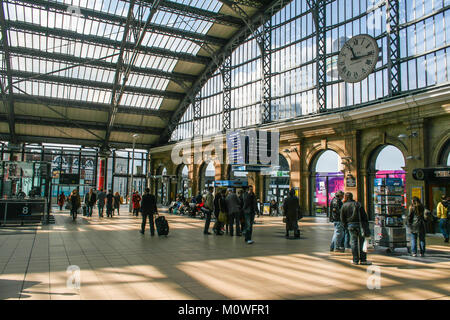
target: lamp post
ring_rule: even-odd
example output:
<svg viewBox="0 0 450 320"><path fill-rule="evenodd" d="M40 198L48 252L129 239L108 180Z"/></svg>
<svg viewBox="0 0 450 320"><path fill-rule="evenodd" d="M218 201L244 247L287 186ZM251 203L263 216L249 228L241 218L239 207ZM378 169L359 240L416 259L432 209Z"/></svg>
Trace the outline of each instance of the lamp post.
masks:
<svg viewBox="0 0 450 320"><path fill-rule="evenodd" d="M130 213L133 211L132 208L132 199L133 191L132 191L134 172L134 161L135 145L135 141L138 136L139 138L139 135L137 134L133 134L133 140L132 163L131 174L131 178L129 184L129 189L128 187L129 193L129 211Z"/></svg>

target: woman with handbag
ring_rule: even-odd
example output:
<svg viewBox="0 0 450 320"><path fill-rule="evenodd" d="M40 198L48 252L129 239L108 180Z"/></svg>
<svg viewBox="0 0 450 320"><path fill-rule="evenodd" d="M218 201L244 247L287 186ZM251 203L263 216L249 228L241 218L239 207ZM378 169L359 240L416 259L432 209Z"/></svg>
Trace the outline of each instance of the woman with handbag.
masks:
<svg viewBox="0 0 450 320"><path fill-rule="evenodd" d="M410 231L411 239L411 249L413 257L417 257L417 240L419 240L420 253L422 257L425 255L425 240L426 236L425 221L429 217L426 217L424 207L421 203L419 197L413 197L411 205L409 209L407 220L407 225Z"/></svg>
<svg viewBox="0 0 450 320"><path fill-rule="evenodd" d="M364 209L359 202L353 200L353 193L348 192L344 194L344 203L341 209L341 221L349 231L351 239L351 244L353 259L352 263L356 265L358 264L365 265L371 265L372 263L367 260L367 255L363 248L365 238L370 237L370 232L368 220L368 217Z"/></svg>

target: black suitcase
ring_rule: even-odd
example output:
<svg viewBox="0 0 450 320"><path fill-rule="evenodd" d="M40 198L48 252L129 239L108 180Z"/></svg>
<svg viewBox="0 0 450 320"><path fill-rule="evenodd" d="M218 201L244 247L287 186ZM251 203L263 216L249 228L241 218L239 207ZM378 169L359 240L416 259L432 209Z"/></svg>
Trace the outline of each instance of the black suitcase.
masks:
<svg viewBox="0 0 450 320"><path fill-rule="evenodd" d="M167 236L169 232L169 226L167 221L164 216L159 216L159 217L155 219L156 228L157 230L158 236L162 236L163 235Z"/></svg>
<svg viewBox="0 0 450 320"><path fill-rule="evenodd" d="M83 216L87 216L87 206L83 205L82 209L83 211Z"/></svg>

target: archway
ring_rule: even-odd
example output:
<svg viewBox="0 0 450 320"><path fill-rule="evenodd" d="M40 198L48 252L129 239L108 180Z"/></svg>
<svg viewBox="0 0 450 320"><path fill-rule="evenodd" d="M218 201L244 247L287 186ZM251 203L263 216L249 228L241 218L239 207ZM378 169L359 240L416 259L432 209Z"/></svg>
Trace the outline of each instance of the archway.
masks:
<svg viewBox="0 0 450 320"><path fill-rule="evenodd" d="M200 170L199 193L203 194L207 188L211 186L214 187L215 175L215 170L214 161L209 161L211 162L203 163L200 169Z"/></svg>
<svg viewBox="0 0 450 320"><path fill-rule="evenodd" d="M329 204L335 194L339 190L344 190L344 175L341 171L341 159L337 152L328 149L321 152L316 155L310 166L311 176L311 193L312 198L311 205L311 214L318 216L327 216Z"/></svg>
<svg viewBox="0 0 450 320"><path fill-rule="evenodd" d="M184 164L183 164L178 167L177 172L177 194L180 194L187 198L191 196L190 187L190 180L188 176L189 173L188 166Z"/></svg>
<svg viewBox="0 0 450 320"><path fill-rule="evenodd" d="M368 204L369 217L373 218L374 214L380 214L388 212L394 213L402 211L402 206L406 207L406 194L405 187L406 183L405 160L404 156L400 149L392 145L381 145L373 151L369 159L368 172L369 177L368 181L369 185L367 198ZM386 195L389 195L389 203L385 203Z"/></svg>
<svg viewBox="0 0 450 320"><path fill-rule="evenodd" d="M289 164L287 160L283 155L279 154L279 162L278 166L271 167L271 171L264 177L264 202L269 202L275 200L279 204L281 204L283 200L287 196L289 192L290 178L290 168Z"/></svg>

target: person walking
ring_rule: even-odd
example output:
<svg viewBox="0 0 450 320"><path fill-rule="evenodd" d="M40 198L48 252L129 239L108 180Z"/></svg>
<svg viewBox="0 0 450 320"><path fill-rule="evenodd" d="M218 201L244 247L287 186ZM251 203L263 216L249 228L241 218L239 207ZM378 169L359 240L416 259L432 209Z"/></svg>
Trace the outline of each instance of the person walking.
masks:
<svg viewBox="0 0 450 320"><path fill-rule="evenodd" d="M71 211L70 213L74 221L76 218L78 213L78 209L81 208L81 200L77 189L74 189L69 197L68 201L70 201L71 205Z"/></svg>
<svg viewBox="0 0 450 320"><path fill-rule="evenodd" d="M214 197L212 193L213 193L214 188L209 186L207 196L206 194L204 205L202 211L204 212L205 216L205 221L204 232L202 232L206 235L210 235L209 228L210 225L212 212L214 211ZM197 201L198 203L198 199L196 199Z"/></svg>
<svg viewBox="0 0 450 320"><path fill-rule="evenodd" d="M283 204L283 213L286 218L286 238L289 238L289 231L294 229L294 235L296 238L300 238L300 234L298 226L298 220L300 217L299 213L300 213L299 199L295 195L295 190L291 189L288 196L285 200Z"/></svg>
<svg viewBox="0 0 450 320"><path fill-rule="evenodd" d="M338 252L345 252L344 241L345 234L344 231L344 227L340 219L340 211L343 205L342 199L344 198L344 192L340 190L335 193L334 197L330 203L330 210L329 219L334 225L334 231L331 242L330 249L331 252L335 251Z"/></svg>
<svg viewBox="0 0 450 320"><path fill-rule="evenodd" d="M425 256L425 250L426 245L425 240L426 236L425 221L427 217L425 215L425 209L423 205L418 197L413 197L411 204L408 211L407 220L407 225L409 229L410 233L411 245L411 252L413 257L417 257L417 240L419 240L419 247L421 257Z"/></svg>
<svg viewBox="0 0 450 320"><path fill-rule="evenodd" d="M253 186L249 186L249 187L244 189L243 198L243 211L245 219L245 229L244 233L245 237L245 242L248 244L253 244L254 242L252 239L252 229L255 217L256 212L257 210L256 197L253 191Z"/></svg>
<svg viewBox="0 0 450 320"><path fill-rule="evenodd" d="M106 205L107 217L111 217L112 219L114 208L114 196L112 192L112 190L109 190L107 195L106 198Z"/></svg>
<svg viewBox="0 0 450 320"><path fill-rule="evenodd" d="M66 201L66 197L64 193L65 192L61 192L61 193L58 197L58 205L60 208L60 210L62 210L65 202Z"/></svg>
<svg viewBox="0 0 450 320"><path fill-rule="evenodd" d="M439 220L439 227L442 234L444 238L444 242L448 243L449 241L449 223L448 208L450 205L450 196L446 199L444 195L442 195L441 200L437 205L437 217Z"/></svg>
<svg viewBox="0 0 450 320"><path fill-rule="evenodd" d="M241 233L237 235L240 236L241 236L245 229L245 219L243 211L243 195L244 191L242 189L238 191L239 207L240 208L239 215L240 224L241 228Z"/></svg>
<svg viewBox="0 0 450 320"><path fill-rule="evenodd" d="M117 213L120 217L120 209L121 201L121 197L119 193L120 192L116 192L114 195L114 208L113 215L114 213L114 212L117 208Z"/></svg>
<svg viewBox="0 0 450 320"><path fill-rule="evenodd" d="M92 216L93 208L95 204L96 200L96 195L93 188L91 188L89 192L85 195L84 201L86 206L86 213L87 217L91 217Z"/></svg>
<svg viewBox="0 0 450 320"><path fill-rule="evenodd" d="M134 216L138 216L139 215L140 203L142 199L137 190L133 193L132 199L133 209L133 214Z"/></svg>
<svg viewBox="0 0 450 320"><path fill-rule="evenodd" d="M101 188L98 193L97 196L97 203L99 219L103 217L104 205L105 207L106 194L103 190L103 188Z"/></svg>
<svg viewBox="0 0 450 320"><path fill-rule="evenodd" d="M234 236L234 222L236 225L236 236L240 236L241 232L240 223L240 213L241 209L240 205L240 201L237 195L236 194L234 189L230 189L229 193L225 199L227 208L229 231L230 229L230 236Z"/></svg>
<svg viewBox="0 0 450 320"><path fill-rule="evenodd" d="M340 219L344 226L348 228L350 234L351 248L352 248L353 264L369 265L373 264L367 260L367 254L363 250L363 246L365 238L371 230L368 230L368 217L364 209L359 202L353 200L353 195L350 191L344 194L344 203L341 208Z"/></svg>
<svg viewBox="0 0 450 320"><path fill-rule="evenodd" d="M142 217L142 221L140 233L143 234L145 233L145 229L147 217L148 217L150 226L150 230L151 236L154 236L155 232L154 219L154 214L158 214L156 202L156 197L152 194L150 194L150 189L146 188L143 197L142 195L141 207Z"/></svg>

